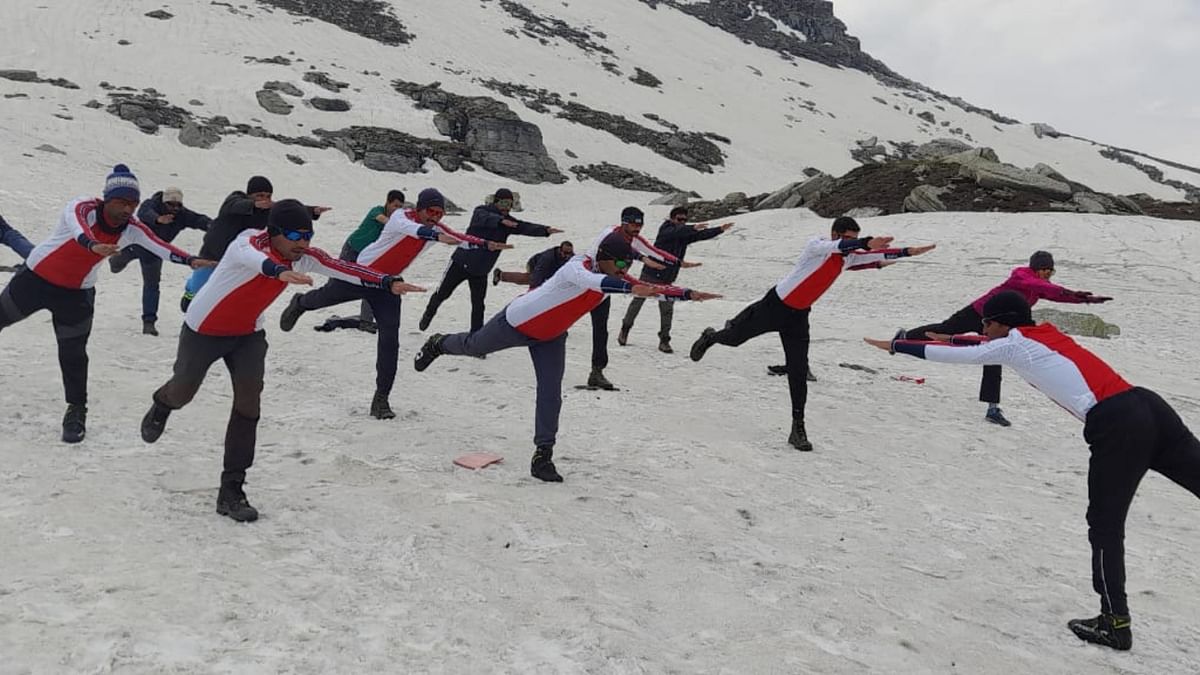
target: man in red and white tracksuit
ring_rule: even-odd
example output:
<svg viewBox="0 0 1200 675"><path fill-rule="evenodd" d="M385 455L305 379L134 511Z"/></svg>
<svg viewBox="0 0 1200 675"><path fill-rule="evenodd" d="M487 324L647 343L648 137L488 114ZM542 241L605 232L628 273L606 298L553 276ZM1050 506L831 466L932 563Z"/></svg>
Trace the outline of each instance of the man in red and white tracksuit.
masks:
<svg viewBox="0 0 1200 675"><path fill-rule="evenodd" d="M601 243L612 235L619 235L627 242L632 251L630 263L637 261L652 269L661 270L681 264L677 257L653 245L641 235L644 222L644 213L636 207L630 206L621 210L621 224L604 229L593 242L586 254L595 261ZM612 302L606 298L590 312L593 333L592 368L587 384L589 386L612 391L616 387L602 374L609 361L607 346L608 325ZM666 285L652 282L646 282L650 285ZM684 264L683 267L692 267L696 264ZM626 266L621 272L629 272Z"/></svg>
<svg viewBox="0 0 1200 675"><path fill-rule="evenodd" d="M457 246L462 245L511 249L511 245L488 241L456 232L440 222L444 215L445 201L440 192L431 187L419 193L415 210L395 210L377 239L359 253L357 263L398 279L418 255L436 242ZM369 414L378 419L391 419L396 416L390 407L389 398L397 370L401 304L399 296L381 293L376 290L335 278L319 289L294 296L280 318L281 331L290 331L305 312L357 300L366 300L372 306L377 326L377 382Z"/></svg>
<svg viewBox="0 0 1200 675"><path fill-rule="evenodd" d="M860 227L852 217L841 217L833 221L830 239L815 238L808 242L793 270L759 300L745 308L720 330L707 327L691 347L690 358L699 362L711 345L720 344L736 347L755 337L772 332L778 333L784 350L793 420L789 443L798 450L810 452L813 448L807 437L804 418L807 396L807 386L810 309L845 270L877 269L890 265L899 258L920 255L934 249L934 245L904 248L889 248L893 237L860 237Z"/></svg>
<svg viewBox="0 0 1200 675"><path fill-rule="evenodd" d="M29 253L25 269L16 275L0 295L0 330L44 309L50 311L58 347L58 354L68 408L63 421L63 440L71 444L82 441L86 433L88 366L87 344L92 327L97 269L105 258L116 254L124 247L136 244L157 257L196 268L211 266L216 262L199 259L163 241L133 215L139 203L140 193L137 179L125 165L117 164L107 178L102 198L80 198L69 203L62 213L58 225L49 237Z"/></svg>
<svg viewBox="0 0 1200 675"><path fill-rule="evenodd" d="M1100 598L1101 614L1095 618L1071 620L1067 625L1080 639L1121 650L1130 649L1132 640L1125 585L1124 534L1126 515L1139 483L1148 469L1153 469L1200 497L1200 443L1168 403L1152 391L1131 385L1103 361L1049 323L1034 325L1028 301L1015 291L1004 291L988 299L982 308L982 336L952 336L935 333L928 336L950 344L902 339L902 333L894 340L866 340L878 348L939 362L1009 367L1084 424L1083 435L1091 450L1088 477L1089 503L1086 516L1092 552L1092 583Z"/></svg>
<svg viewBox="0 0 1200 675"><path fill-rule="evenodd" d="M702 301L720 296L677 287L643 284L624 273L636 255L628 240L619 233L612 233L597 248L596 257L577 256L562 266L550 279L516 299L477 331L445 335L435 334L428 339L413 361L416 370L423 371L442 354L480 356L512 347L528 346L533 363L537 384L534 444L536 449L531 461L531 475L546 482L562 482L552 460L561 406L561 385L565 367L565 346L568 329L579 319L605 301L608 294L631 293L639 297L659 296L673 299Z"/></svg>
<svg viewBox="0 0 1200 675"><path fill-rule="evenodd" d="M270 211L267 230L243 234L232 241L210 279L190 303L182 330L172 378L153 394L153 404L142 420L141 434L146 443L156 442L163 432L170 413L187 405L198 391L211 365L221 358L227 366L233 386L232 410L225 437L224 463L216 511L238 521L255 521L259 514L247 501L243 488L246 471L253 463L267 348L263 320L264 312L289 284L312 285L311 272L363 286L386 289L395 294L423 290L366 267L338 259L308 244L314 232L310 208L292 199L275 202Z"/></svg>

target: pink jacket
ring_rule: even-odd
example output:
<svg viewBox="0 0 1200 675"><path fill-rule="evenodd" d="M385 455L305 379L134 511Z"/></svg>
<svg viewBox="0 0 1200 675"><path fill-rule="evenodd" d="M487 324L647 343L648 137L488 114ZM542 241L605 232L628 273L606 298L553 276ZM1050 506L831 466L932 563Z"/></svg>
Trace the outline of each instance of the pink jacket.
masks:
<svg viewBox="0 0 1200 675"><path fill-rule="evenodd" d="M992 297L1004 291L1014 291L1021 294L1028 302L1031 307L1040 299L1065 303L1088 303L1087 297L1076 292L1042 279L1037 276L1035 271L1026 266L1014 269L1006 281L992 289L972 303L972 307L982 316L984 303Z"/></svg>

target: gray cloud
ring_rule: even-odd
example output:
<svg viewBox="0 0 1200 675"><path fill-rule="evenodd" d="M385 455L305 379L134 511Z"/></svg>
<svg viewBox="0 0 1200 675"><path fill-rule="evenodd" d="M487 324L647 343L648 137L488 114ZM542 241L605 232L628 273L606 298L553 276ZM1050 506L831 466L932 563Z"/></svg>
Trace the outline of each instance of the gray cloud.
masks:
<svg viewBox="0 0 1200 675"><path fill-rule="evenodd" d="M1122 0L866 0L835 0L835 11L868 52L902 74L937 89L1028 122L1044 121L1068 133L1200 166L1200 1L1193 0L1151 0L1139 3Z"/></svg>

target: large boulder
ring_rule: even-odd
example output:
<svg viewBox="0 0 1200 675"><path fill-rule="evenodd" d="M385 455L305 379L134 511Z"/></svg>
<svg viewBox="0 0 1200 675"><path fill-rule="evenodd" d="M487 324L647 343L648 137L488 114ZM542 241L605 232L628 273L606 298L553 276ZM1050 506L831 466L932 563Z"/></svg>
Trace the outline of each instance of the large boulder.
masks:
<svg viewBox="0 0 1200 675"><path fill-rule="evenodd" d="M256 92L256 98L261 107L269 112L279 115L287 115L291 113L293 109L292 104L288 103L277 91L266 89L261 89Z"/></svg>
<svg viewBox="0 0 1200 675"><path fill-rule="evenodd" d="M949 163L971 166L982 162L995 163L999 163L999 157L992 148L986 147L980 147L967 150L942 157L941 161Z"/></svg>
<svg viewBox="0 0 1200 675"><path fill-rule="evenodd" d="M1061 133L1056 130L1053 126L1043 123L1033 123L1031 127L1034 134L1037 138L1041 138L1045 137L1056 138L1060 137Z"/></svg>
<svg viewBox="0 0 1200 675"><path fill-rule="evenodd" d="M946 211L946 206L941 200L941 195L945 193L948 189L927 185L919 185L912 190L903 202L903 207L906 212L935 212Z"/></svg>
<svg viewBox="0 0 1200 675"><path fill-rule="evenodd" d="M1038 321L1052 323L1064 332L1070 335L1107 339L1121 334L1119 326L1107 323L1097 315L1091 313L1067 311L1050 308L1038 308L1033 311L1033 318Z"/></svg>
<svg viewBox="0 0 1200 675"><path fill-rule="evenodd" d="M1065 183L1070 183L1070 180L1054 168L1044 163L1038 163L1033 167L1032 171L1037 174L1055 180Z"/></svg>
<svg viewBox="0 0 1200 675"><path fill-rule="evenodd" d="M309 99L309 104L315 109L328 112L345 112L351 109L350 103L343 99L316 97Z"/></svg>
<svg viewBox="0 0 1200 675"><path fill-rule="evenodd" d="M566 177L561 175L555 162L549 156L544 145L540 129L534 124L517 119L506 119L494 117L471 117L467 122L463 142L469 151L471 159L478 162L483 168L494 173L528 183L550 182L561 183L566 181Z"/></svg>
<svg viewBox="0 0 1200 675"><path fill-rule="evenodd" d="M1071 201L1078 209L1078 211L1085 213L1102 214L1110 212L1110 200L1099 194L1082 192L1078 192L1073 195Z"/></svg>
<svg viewBox="0 0 1200 675"><path fill-rule="evenodd" d="M181 144L191 147L195 147L205 149L211 148L221 141L221 137L218 131L212 127L199 125L193 121L188 121L180 131L178 138Z"/></svg>
<svg viewBox="0 0 1200 675"><path fill-rule="evenodd" d="M970 167L975 182L982 187L992 189L1007 189L1027 191L1057 199L1069 199L1074 191L1069 184L1040 175L1028 170L1005 164L985 164L981 163Z"/></svg>
<svg viewBox="0 0 1200 675"><path fill-rule="evenodd" d="M952 138L937 138L918 147L912 156L917 159L941 159L948 156L970 151L972 147L964 141Z"/></svg>

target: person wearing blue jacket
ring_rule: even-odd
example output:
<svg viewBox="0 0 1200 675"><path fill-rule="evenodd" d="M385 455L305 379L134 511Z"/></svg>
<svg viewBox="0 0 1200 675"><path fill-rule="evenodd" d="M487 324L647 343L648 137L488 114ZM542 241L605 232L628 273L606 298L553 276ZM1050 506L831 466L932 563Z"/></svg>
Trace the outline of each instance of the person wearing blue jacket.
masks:
<svg viewBox="0 0 1200 675"><path fill-rule="evenodd" d="M12 227L0 215L0 243L10 248L24 261L35 246L19 231ZM15 271L17 267L8 267L7 271Z"/></svg>
<svg viewBox="0 0 1200 675"><path fill-rule="evenodd" d="M419 322L419 328L423 331L428 328L442 303L450 297L463 280L468 282L472 304L470 326L472 332L479 330L483 325L488 276L498 260L500 251L486 248L473 248L459 247L452 255L450 263L438 288L431 297L422 317ZM563 230L516 219L510 215L514 202L514 195L509 189L501 188L493 195L493 203L476 207L466 233L483 239L505 243L511 234L546 238Z"/></svg>
<svg viewBox="0 0 1200 675"><path fill-rule="evenodd" d="M163 241L172 242L185 228L207 231L212 219L208 216L191 210L184 206L182 190L177 187L168 187L142 202L137 212L137 219L147 226ZM138 245L131 245L108 259L112 273L119 273L134 260L139 261L143 277L142 306L143 335L157 336L156 322L159 305L162 262L160 258Z"/></svg>

